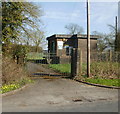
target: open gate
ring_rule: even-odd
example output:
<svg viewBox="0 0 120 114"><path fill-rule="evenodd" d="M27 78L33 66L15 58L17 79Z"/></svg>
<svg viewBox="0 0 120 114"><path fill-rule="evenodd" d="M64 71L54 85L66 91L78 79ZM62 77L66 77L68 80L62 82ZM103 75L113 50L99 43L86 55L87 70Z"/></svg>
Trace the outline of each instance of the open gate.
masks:
<svg viewBox="0 0 120 114"><path fill-rule="evenodd" d="M65 55L61 54L57 55L52 53L42 52L44 53L30 53L27 58L27 61L35 64L38 66L38 71L36 72L34 72L33 76L55 76L60 77L58 76L63 77L69 77L71 74L71 55Z"/></svg>

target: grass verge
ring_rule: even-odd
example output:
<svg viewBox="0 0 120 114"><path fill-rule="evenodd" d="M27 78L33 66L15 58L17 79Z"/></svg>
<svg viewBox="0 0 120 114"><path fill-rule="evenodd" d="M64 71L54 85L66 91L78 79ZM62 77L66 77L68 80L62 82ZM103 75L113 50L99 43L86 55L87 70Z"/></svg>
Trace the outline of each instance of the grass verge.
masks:
<svg viewBox="0 0 120 114"><path fill-rule="evenodd" d="M31 83L35 82L34 81L28 78L26 78L19 81L15 82L14 82L10 84L6 84L2 85L2 87L0 89L0 93L3 93L1 94L12 91L13 90L19 89L20 88L26 84Z"/></svg>
<svg viewBox="0 0 120 114"><path fill-rule="evenodd" d="M104 85L109 86L113 86L120 87L120 82L119 84L120 80L120 79L92 79L86 78L85 81L90 83Z"/></svg>

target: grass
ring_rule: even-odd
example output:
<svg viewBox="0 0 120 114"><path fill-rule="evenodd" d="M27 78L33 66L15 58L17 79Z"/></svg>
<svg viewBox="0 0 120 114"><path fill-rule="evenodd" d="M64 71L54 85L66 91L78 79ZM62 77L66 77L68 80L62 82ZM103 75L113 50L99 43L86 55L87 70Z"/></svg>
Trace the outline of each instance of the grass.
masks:
<svg viewBox="0 0 120 114"><path fill-rule="evenodd" d="M15 82L10 84L6 84L2 85L2 87L0 89L0 93L3 93L1 94L8 92L21 88L22 86L26 84L34 82L33 81L33 80L26 78L19 81L20 82Z"/></svg>
<svg viewBox="0 0 120 114"><path fill-rule="evenodd" d="M61 73L70 73L71 71L71 65L69 64L50 64L49 67Z"/></svg>
<svg viewBox="0 0 120 114"><path fill-rule="evenodd" d="M120 82L119 84L120 80L120 79L90 79L86 78L85 81L88 82L96 84L99 84L109 86L115 86L120 87Z"/></svg>
<svg viewBox="0 0 120 114"><path fill-rule="evenodd" d="M83 64L82 68L83 72L82 76L86 82L88 82L98 84L110 86L115 86L120 87L120 82L119 84L120 79L116 79L118 78L117 74L118 68L118 63L109 63L99 62L95 62L91 64L91 70L92 78L87 78L85 72L86 74L86 64ZM49 67L53 69L62 73L69 73L70 75L71 69L71 65L69 64L50 64Z"/></svg>
<svg viewBox="0 0 120 114"><path fill-rule="evenodd" d="M43 56L45 55L42 53L28 53L27 56L27 60L37 60L44 59Z"/></svg>

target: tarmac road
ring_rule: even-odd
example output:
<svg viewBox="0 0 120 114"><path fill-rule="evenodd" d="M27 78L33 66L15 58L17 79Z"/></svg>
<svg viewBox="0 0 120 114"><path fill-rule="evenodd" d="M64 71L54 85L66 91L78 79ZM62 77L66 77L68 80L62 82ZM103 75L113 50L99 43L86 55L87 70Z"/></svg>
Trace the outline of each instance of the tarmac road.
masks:
<svg viewBox="0 0 120 114"><path fill-rule="evenodd" d="M89 85L82 84L78 82L72 81L73 80L58 78L60 79L42 79L38 78L35 83L30 85L21 91L17 92L16 94L3 97L3 102L2 106L3 112L118 112L118 90L113 89L109 89L91 86Z"/></svg>

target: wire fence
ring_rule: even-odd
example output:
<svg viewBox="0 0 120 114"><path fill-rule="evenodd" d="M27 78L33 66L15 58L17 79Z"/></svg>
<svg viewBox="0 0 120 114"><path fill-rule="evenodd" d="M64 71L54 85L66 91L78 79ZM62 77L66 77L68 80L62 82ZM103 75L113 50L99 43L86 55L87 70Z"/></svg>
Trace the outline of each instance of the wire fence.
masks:
<svg viewBox="0 0 120 114"><path fill-rule="evenodd" d="M91 77L97 78L116 79L120 78L120 71L119 73L120 67L120 53L118 52L109 51L107 52L91 52L90 60L91 60L90 64L91 68L90 66ZM80 69L82 69L81 72L81 76L86 76L87 72L87 52L82 52L81 50L81 53L84 53L79 57L82 58L80 61L82 64Z"/></svg>
<svg viewBox="0 0 120 114"><path fill-rule="evenodd" d="M75 53L68 55L62 54L62 53L58 55L55 53L33 53L29 54L27 60L41 65L44 67L48 68L46 69L51 69L56 72L59 73L64 76L66 75L70 75L69 76L73 74L78 76L83 77L87 76L87 53L86 51L82 51L79 49L78 48L76 55L74 55ZM120 78L120 52L106 51L108 52L91 52L91 56L90 57L91 60L90 67L91 65L90 69L91 77L96 78L112 79L116 79ZM49 74L52 73L52 71L50 71ZM80 57L77 57L78 56Z"/></svg>

